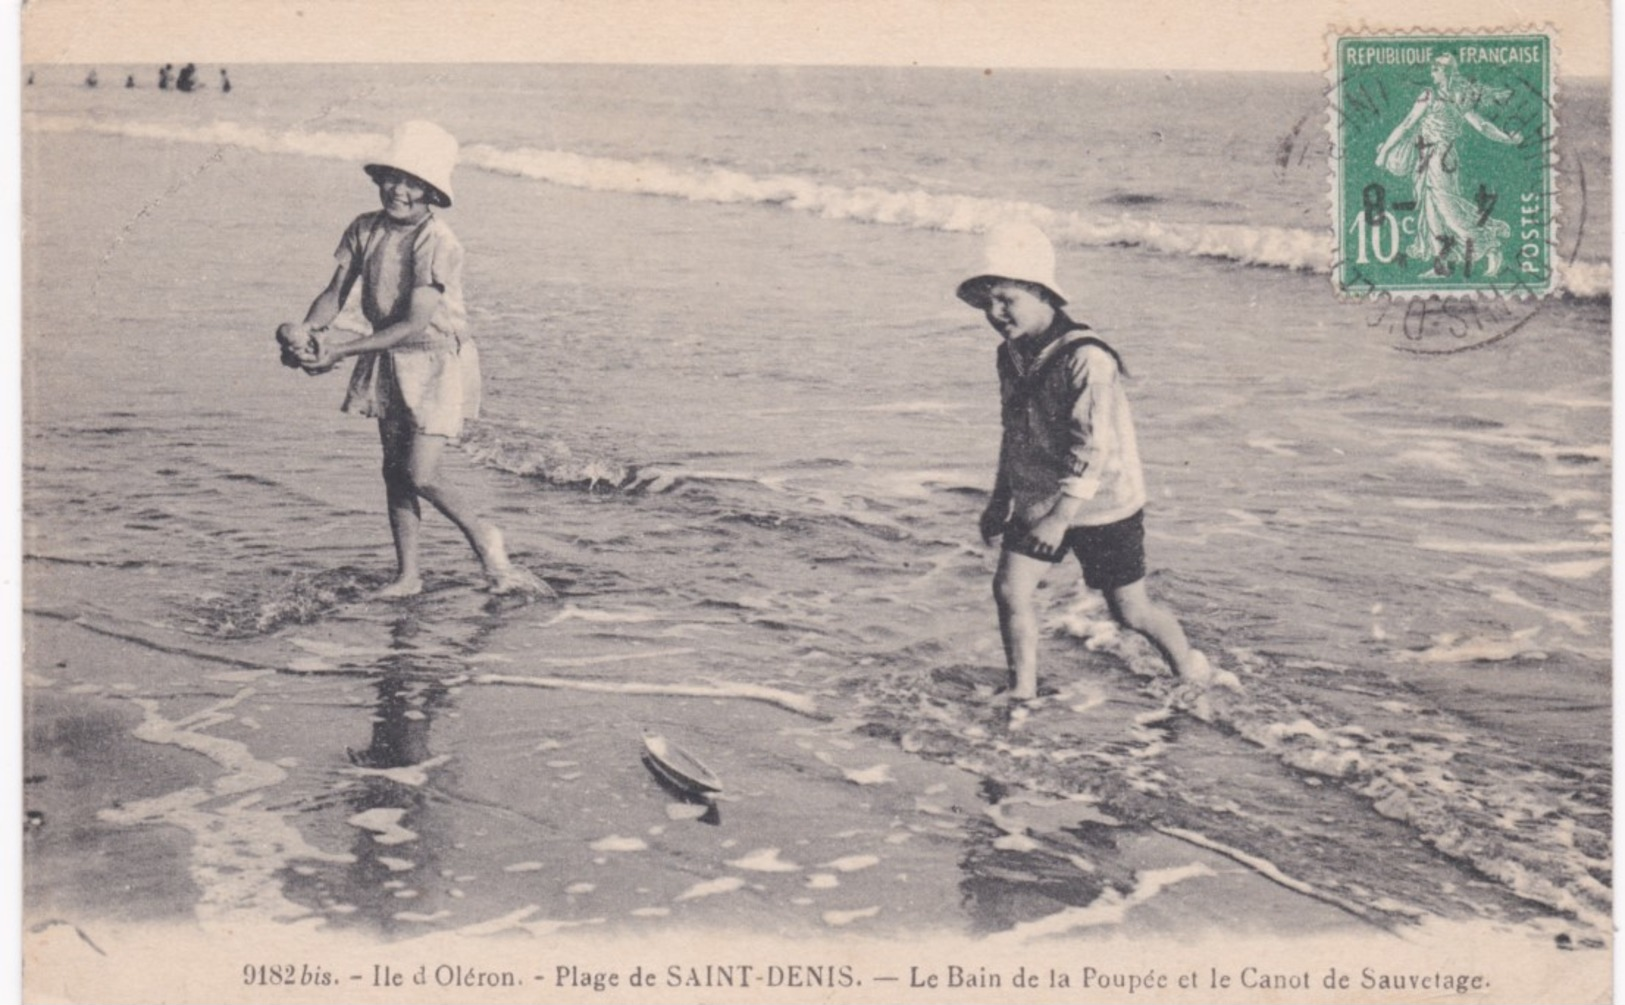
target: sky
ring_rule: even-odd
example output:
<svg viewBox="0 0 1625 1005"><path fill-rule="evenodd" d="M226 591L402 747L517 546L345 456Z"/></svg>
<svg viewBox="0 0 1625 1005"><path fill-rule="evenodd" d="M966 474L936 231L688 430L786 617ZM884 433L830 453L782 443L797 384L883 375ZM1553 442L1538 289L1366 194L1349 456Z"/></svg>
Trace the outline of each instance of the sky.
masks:
<svg viewBox="0 0 1625 1005"><path fill-rule="evenodd" d="M1559 36L1560 72L1581 76L1606 76L1611 58L1609 0L1003 0L369 0L257 0L253 3L187 0L30 0L23 13L24 62L119 63L162 61L180 50L207 62L311 61L562 62L921 65L925 66L1130 68L1312 72L1324 70L1327 36L1333 28L1518 29L1553 25Z"/></svg>

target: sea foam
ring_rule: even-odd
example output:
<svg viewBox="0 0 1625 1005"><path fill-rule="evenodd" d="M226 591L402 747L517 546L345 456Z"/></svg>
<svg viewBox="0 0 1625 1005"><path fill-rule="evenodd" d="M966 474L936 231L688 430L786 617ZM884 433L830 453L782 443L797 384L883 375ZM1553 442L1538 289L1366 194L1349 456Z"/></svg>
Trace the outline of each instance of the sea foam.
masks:
<svg viewBox="0 0 1625 1005"><path fill-rule="evenodd" d="M1090 247L1129 246L1169 255L1223 259L1250 265L1325 273L1330 270L1330 246L1323 229L1230 224L1169 222L1123 214L1092 215L1055 209L1037 203L960 194L831 184L796 174L755 175L731 169L589 155L566 150L472 144L462 149L463 166L581 190L654 196L698 203L771 205L824 219L952 232L981 232L1014 216L1042 225L1058 243ZM23 128L39 132L88 132L159 141L241 148L259 152L362 162L383 150L386 138L379 134L308 131L274 131L228 121L199 126L129 121L114 122L78 116L25 114ZM1579 261L1561 269L1563 288L1576 297L1597 298L1611 296L1611 265L1605 262Z"/></svg>

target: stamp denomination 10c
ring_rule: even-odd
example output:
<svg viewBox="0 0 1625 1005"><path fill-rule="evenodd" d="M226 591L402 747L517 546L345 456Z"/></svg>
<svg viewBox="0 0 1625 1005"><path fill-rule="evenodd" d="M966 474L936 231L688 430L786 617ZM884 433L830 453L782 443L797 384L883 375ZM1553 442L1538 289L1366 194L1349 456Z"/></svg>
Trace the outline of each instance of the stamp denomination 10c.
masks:
<svg viewBox="0 0 1625 1005"><path fill-rule="evenodd" d="M1333 277L1339 293L1348 296L1498 295L1516 297L1545 295L1555 288L1554 79L1552 40L1548 34L1360 34L1334 35L1329 46L1335 247Z"/></svg>

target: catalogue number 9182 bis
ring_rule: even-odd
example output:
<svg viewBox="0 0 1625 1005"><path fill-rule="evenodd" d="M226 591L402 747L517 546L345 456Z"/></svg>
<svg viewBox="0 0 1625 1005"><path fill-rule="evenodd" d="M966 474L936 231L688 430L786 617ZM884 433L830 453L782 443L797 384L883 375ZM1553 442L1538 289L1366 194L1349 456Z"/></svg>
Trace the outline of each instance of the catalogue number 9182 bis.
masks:
<svg viewBox="0 0 1625 1005"><path fill-rule="evenodd" d="M242 967L242 981L245 986L263 987L286 986L321 987L337 985L338 981L334 974L324 968L307 964L247 964Z"/></svg>

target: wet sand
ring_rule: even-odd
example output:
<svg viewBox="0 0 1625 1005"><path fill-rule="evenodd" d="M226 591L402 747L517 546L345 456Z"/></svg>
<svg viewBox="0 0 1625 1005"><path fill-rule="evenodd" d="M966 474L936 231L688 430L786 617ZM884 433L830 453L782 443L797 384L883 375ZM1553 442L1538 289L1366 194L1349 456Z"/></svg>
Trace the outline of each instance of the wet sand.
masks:
<svg viewBox="0 0 1625 1005"><path fill-rule="evenodd" d="M34 925L56 918L99 919L105 915L123 922L171 921L189 918L198 893L189 873L190 840L170 827L118 827L97 819L98 811L196 782L204 768L182 752L137 741L131 733L141 716L126 703L32 684L26 687L27 751L24 785L26 866L22 891Z"/></svg>
<svg viewBox="0 0 1625 1005"><path fill-rule="evenodd" d="M251 735L254 749L284 764L299 749L334 778L333 794L354 812L310 814L307 841L338 859L320 864L295 860L274 878L312 916L395 939L423 934L423 922L474 925L546 904L514 927L585 922L632 935L653 929L747 925L753 930L802 937L837 931L963 933L957 904L974 902L971 926L993 930L1134 892L1137 874L1200 866L1173 900L1126 907L1127 932L1188 936L1240 926L1266 932L1348 931L1368 927L1342 911L1292 892L1227 859L1149 830L1124 826L1083 803L1024 806L963 770L908 756L891 745L755 703L591 695L526 688L452 688L384 683L370 732L329 729L328 714L300 716L297 703L258 709L247 731L241 718L198 734ZM183 749L184 739L144 743L131 734L143 719L132 677L153 669L174 676L183 658L102 636L73 623L32 616L27 631L36 666L57 667L61 676L28 680L27 800L45 819L29 833L30 924L61 918L89 932L119 920L183 919L195 905L193 836L163 823L120 824L103 812L192 789L228 791L194 808L219 814L243 795L214 761ZM653 724L704 755L729 786L712 820L660 784L639 759L638 723ZM1028 850L1069 828L1087 834L1101 861L1064 877ZM171 723L234 692L216 669L193 663L195 694L163 696L164 715ZM484 703L501 703L525 735L465 737L463 723L482 723ZM481 753L528 745L523 771L501 771ZM729 749L774 751L773 758L738 764ZM108 909L107 889L129 891L129 912Z"/></svg>
<svg viewBox="0 0 1625 1005"><path fill-rule="evenodd" d="M33 674L26 680L28 807L45 815L28 836L29 897L25 951L31 967L60 983L31 985L43 1000L129 999L327 1001L419 1000L578 1001L587 993L661 1001L796 999L833 991L762 985L804 966L848 1001L892 1001L907 981L957 973L957 987L909 991L942 1001L1007 1001L1011 977L1023 965L1081 978L1087 965L1162 975L1211 967L1255 979L1270 966L1366 960L1432 968L1465 930L1445 922L1389 931L1258 861L1219 853L1153 815L1129 824L1089 798L1057 798L1001 785L951 757L903 749L893 737L755 700L608 693L508 685L523 657L489 654L446 672L344 672L342 655L307 628L292 641L310 656L280 668L198 641L194 649L128 624L111 626L80 593L87 571L36 571L26 634ZM659 730L702 756L727 784L712 813L663 786L640 760L642 729ZM408 993L373 986L376 965L410 973L426 963L512 977L512 989L425 985ZM1064 694L1015 725L1004 746L1020 755L1024 733L1132 715L1124 706L1066 708ZM626 980L635 959L657 969L661 987L645 992L560 986L560 965ZM244 969L282 959L330 976L330 988L243 987ZM1481 926L1469 931L1545 961L1603 962L1603 954L1552 954L1549 936ZM1033 1001L1120 1000L1122 994L1049 987L1028 992ZM361 601L340 615L401 626L399 610ZM1186 717L1174 742L1204 750L1213 727ZM555 604L505 609L504 618L546 617ZM982 700L972 669L960 670L965 701ZM1257 988L1221 1000L1258 1000Z"/></svg>
<svg viewBox="0 0 1625 1005"><path fill-rule="evenodd" d="M1345 994L1272 990L1271 981L1321 980L1327 967L1411 974L1450 974L1450 946L1499 940L1537 966L1496 976L1495 998L1516 1000L1582 977L1565 963L1606 963L1603 954L1556 955L1526 932L1438 924L1392 934L1184 839L1114 820L1094 806L1002 790L961 769L908 755L889 744L762 705L680 699L626 699L527 688L384 688L370 731L258 705L253 742L292 772L313 761L335 777L345 812L298 815L311 855L231 823L260 802L244 773L172 744L243 733L243 720L186 727L166 742L135 740L137 689L85 686L84 677L124 678L141 663L195 674L196 694L165 697L166 714L217 707L221 673L57 620L29 617L29 646L60 678L28 680L27 805L46 817L28 836L29 910L24 946L34 1000L461 1001L899 1001L1009 1002L1017 973L1039 982L1019 994L1028 1001L1416 1001L1413 992ZM709 817L659 784L639 761L630 719L653 723L705 752L730 789ZM217 897L231 845L246 857L287 855L287 867L243 877L233 905ZM518 706L523 736L459 737L487 701ZM126 820L132 805L179 796L195 829ZM333 982L324 986L245 986L246 975L268 965ZM481 753L519 742L534 749L526 771L499 771ZM1253 986L1177 991L1177 980L1208 981L1220 974ZM744 732L739 748L778 753L738 764L726 741ZM1121 982L1141 977L1164 985L1128 996ZM625 983L640 966L657 984L641 991ZM1595 969L1596 1001L1606 998L1606 965ZM392 971L405 985L378 985ZM455 741L455 757L433 753Z"/></svg>

